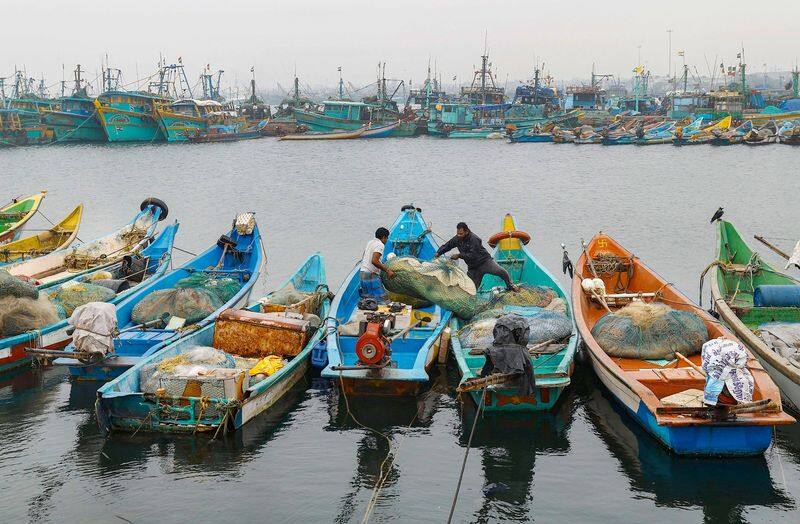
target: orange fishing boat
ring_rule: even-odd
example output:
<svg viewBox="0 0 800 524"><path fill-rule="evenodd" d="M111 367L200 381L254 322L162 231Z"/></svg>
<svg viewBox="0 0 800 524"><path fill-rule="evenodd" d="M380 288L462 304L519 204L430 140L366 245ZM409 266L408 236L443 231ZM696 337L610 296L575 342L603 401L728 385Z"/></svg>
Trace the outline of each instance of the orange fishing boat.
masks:
<svg viewBox="0 0 800 524"><path fill-rule="evenodd" d="M708 331L709 339L722 337L736 340L732 333L610 237L600 232L590 242L576 264L572 287L572 298L577 328L585 344L592 367L605 386L642 426L675 454L704 456L756 455L764 452L770 444L774 425L792 424L795 420L782 410L779 390L759 362L749 352L746 366L754 380L753 400L749 403L706 406L696 396L706 387L700 354L684 357L678 353L673 361L610 357L591 333L595 325L606 313L615 311L635 300L663 303L676 310L691 311L701 319ZM605 290L598 292L585 291L584 278L602 279Z"/></svg>

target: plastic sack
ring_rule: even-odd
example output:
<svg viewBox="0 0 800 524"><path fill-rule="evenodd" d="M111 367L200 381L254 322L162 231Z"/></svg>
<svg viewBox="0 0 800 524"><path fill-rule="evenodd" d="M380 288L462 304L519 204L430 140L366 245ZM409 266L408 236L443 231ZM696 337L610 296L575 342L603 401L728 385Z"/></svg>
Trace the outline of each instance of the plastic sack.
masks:
<svg viewBox="0 0 800 524"><path fill-rule="evenodd" d="M76 350L104 354L112 353L114 348L113 338L116 334L117 327L116 308L113 304L99 302L86 304L76 308L69 319L69 324L75 327L72 337Z"/></svg>
<svg viewBox="0 0 800 524"><path fill-rule="evenodd" d="M769 322L759 326L757 334L766 345L781 356L787 359L796 366L800 366L800 323L776 322Z"/></svg>
<svg viewBox="0 0 800 524"><path fill-rule="evenodd" d="M117 294L109 288L95 284L83 282L67 282L58 287L57 289L49 294L50 300L56 304L62 306L67 316L71 316L77 307L93 302L107 302L113 299Z"/></svg>
<svg viewBox="0 0 800 524"><path fill-rule="evenodd" d="M45 296L41 296L37 299L23 297L5 296L0 299L0 336L9 337L36 330L55 323L61 320L53 304L49 302Z"/></svg>
<svg viewBox="0 0 800 524"><path fill-rule="evenodd" d="M23 281L4 270L0 269L0 298L7 297L37 299L39 295L38 288L34 285Z"/></svg>
<svg viewBox="0 0 800 524"><path fill-rule="evenodd" d="M699 353L702 346L709 338L708 331L702 319L691 311L676 310L662 303L633 302L613 313L608 313L599 319L592 330L592 334L603 350L609 355L615 357L654 360L674 358L675 351L687 356Z"/></svg>
<svg viewBox="0 0 800 524"><path fill-rule="evenodd" d="M476 308L476 292L475 285L465 272L452 262L444 259L438 259L431 261L421 261L412 257L390 257L385 264L396 275L389 279L385 273L381 274L382 283L388 292L399 293L434 303L446 310L452 311L455 315L463 319L469 319L474 315Z"/></svg>
<svg viewBox="0 0 800 524"><path fill-rule="evenodd" d="M270 304L287 306L291 306L300 302L301 302L310 295L297 291L293 285L290 284L266 296L261 302L265 304Z"/></svg>
<svg viewBox="0 0 800 524"><path fill-rule="evenodd" d="M285 366L285 361L280 356L270 355L261 360L248 371L251 376L262 374L266 376L270 376Z"/></svg>
<svg viewBox="0 0 800 524"><path fill-rule="evenodd" d="M176 289L167 289L155 291L146 296L135 305L130 318L137 324L149 323L163 318L178 317L185 319L187 325L196 323L204 319L221 307L223 303L217 295L202 288L180 288ZM161 328L166 324L161 321Z"/></svg>

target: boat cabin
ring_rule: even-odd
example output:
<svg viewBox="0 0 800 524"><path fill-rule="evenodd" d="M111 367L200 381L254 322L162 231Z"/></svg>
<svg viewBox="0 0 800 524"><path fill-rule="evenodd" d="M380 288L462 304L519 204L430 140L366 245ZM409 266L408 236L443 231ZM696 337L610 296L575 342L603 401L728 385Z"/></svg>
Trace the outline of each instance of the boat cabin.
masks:
<svg viewBox="0 0 800 524"><path fill-rule="evenodd" d="M169 104L168 108L171 113L200 118L207 116L212 113L220 113L223 109L223 105L219 102L212 100L183 99Z"/></svg>
<svg viewBox="0 0 800 524"><path fill-rule="evenodd" d="M603 107L605 100L605 91L596 87L588 86L572 86L567 88L566 95L564 101L564 109L568 111L575 109L598 109Z"/></svg>
<svg viewBox="0 0 800 524"><path fill-rule="evenodd" d="M152 112L156 103L168 103L169 100L158 95L144 92L108 91L96 97L99 104L133 112L150 113Z"/></svg>
<svg viewBox="0 0 800 524"><path fill-rule="evenodd" d="M693 115L712 114L709 97L702 93L682 93L680 94L675 94L669 97L669 101L670 107L668 113L669 118L679 119L692 116Z"/></svg>
<svg viewBox="0 0 800 524"><path fill-rule="evenodd" d="M91 115L95 110L93 100L88 98L68 97L60 99L62 112L83 115Z"/></svg>

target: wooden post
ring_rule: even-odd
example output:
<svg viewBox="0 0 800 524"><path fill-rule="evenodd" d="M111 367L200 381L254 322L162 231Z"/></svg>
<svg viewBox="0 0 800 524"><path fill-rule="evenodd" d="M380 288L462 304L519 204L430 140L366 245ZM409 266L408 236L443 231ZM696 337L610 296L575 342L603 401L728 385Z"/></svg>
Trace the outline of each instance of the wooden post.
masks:
<svg viewBox="0 0 800 524"><path fill-rule="evenodd" d="M448 352L450 346L451 330L448 325L442 332L439 339L438 350L438 364L445 365L447 361Z"/></svg>

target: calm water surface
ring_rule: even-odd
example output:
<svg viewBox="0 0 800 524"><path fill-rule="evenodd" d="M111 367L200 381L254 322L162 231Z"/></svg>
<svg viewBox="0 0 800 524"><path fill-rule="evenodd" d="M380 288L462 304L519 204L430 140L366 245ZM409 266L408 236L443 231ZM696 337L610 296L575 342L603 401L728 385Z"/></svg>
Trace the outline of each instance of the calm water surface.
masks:
<svg viewBox="0 0 800 524"><path fill-rule="evenodd" d="M256 290L259 295L276 286L313 250L325 254L332 289L342 281L378 225L390 225L405 202L421 206L435 233L448 238L462 219L484 239L497 230L503 213L513 212L519 227L533 233L532 251L555 272L560 266L562 241L576 259L580 240L602 230L614 236L690 296L696 298L700 271L713 259L714 233L707 219L720 204L746 235L763 234L788 250L797 238L800 148L619 147L418 139L281 144L270 139L228 144L121 146L61 146L0 151L2 199L49 189L42 210L49 220L61 219L78 200L87 204L80 238L90 240L128 221L146 196L163 198L182 225L175 245L189 251L201 251L227 230L236 211L256 210L267 245L269 268ZM273 410L224 440L140 434L100 437L93 414L94 385L69 382L65 371L25 372L0 378L0 522L186 522L190 515L215 522L361 522L387 452L391 467L372 514L371 522L443 522L447 517L474 415L474 405L462 404L452 391L458 376L452 367L440 370L427 391L416 400L351 401L356 419L385 436L364 429L352 420L338 391L325 381L308 379ZM794 426L777 429L774 444L762 458L726 460L676 459L627 418L602 388L585 361L579 360L572 386L551 414L481 419L473 442L454 520L461 522L800 522L800 429ZM29 228L46 226L38 216Z"/></svg>

